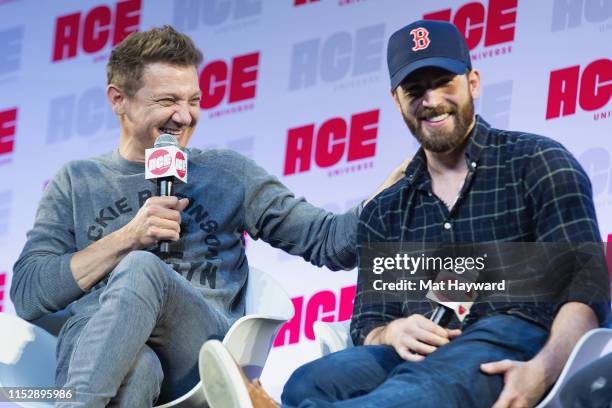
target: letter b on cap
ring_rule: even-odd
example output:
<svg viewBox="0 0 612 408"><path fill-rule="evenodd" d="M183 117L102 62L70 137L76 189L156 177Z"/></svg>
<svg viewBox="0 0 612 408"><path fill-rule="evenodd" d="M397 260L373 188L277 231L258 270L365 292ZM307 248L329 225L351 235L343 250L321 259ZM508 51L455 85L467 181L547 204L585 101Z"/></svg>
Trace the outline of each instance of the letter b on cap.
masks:
<svg viewBox="0 0 612 408"><path fill-rule="evenodd" d="M413 36L414 46L412 49L413 51L417 51L425 49L429 46L430 42L428 30L422 27L420 27L410 31L410 34Z"/></svg>

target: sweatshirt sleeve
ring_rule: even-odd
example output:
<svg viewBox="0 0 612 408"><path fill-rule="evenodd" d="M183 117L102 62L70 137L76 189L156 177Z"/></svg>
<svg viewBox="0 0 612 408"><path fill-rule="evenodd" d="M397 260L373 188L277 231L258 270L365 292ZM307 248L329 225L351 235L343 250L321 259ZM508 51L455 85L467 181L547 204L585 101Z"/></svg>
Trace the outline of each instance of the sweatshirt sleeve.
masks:
<svg viewBox="0 0 612 408"><path fill-rule="evenodd" d="M71 185L66 165L64 166L49 184L44 192L37 211L34 227L28 232L26 244L14 266L10 296L18 315L27 320L33 320L47 314L61 310L84 293L77 284L70 269L70 260L76 250L74 228L73 207L71 197Z"/></svg>
<svg viewBox="0 0 612 408"><path fill-rule="evenodd" d="M303 198L296 198L291 191L276 178L268 173L253 161L235 153L232 159L241 163L238 173L242 175L241 180L245 193L244 201L245 229L255 239L260 238L272 245L294 255L298 255L317 266L325 266L332 270L351 269L356 266L356 241L357 225L360 208L355 206L343 214L334 214L312 205Z"/></svg>

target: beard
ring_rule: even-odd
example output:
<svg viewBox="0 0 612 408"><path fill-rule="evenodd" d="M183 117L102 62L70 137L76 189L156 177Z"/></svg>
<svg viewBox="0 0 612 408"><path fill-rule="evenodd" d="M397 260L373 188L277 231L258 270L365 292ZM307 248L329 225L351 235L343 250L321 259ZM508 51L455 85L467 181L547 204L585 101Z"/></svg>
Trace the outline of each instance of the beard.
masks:
<svg viewBox="0 0 612 408"><path fill-rule="evenodd" d="M416 113L414 117L409 117L402 108L402 115L404 120L411 132L419 142L423 148L436 153L441 153L451 151L462 145L466 138L468 130L474 118L474 105L472 96L468 93L469 100L460 106L456 105L438 106L435 108L420 108ZM449 113L448 120L454 121L454 127L450 130L445 130L444 126L440 128L433 128L429 127L425 132L422 121L426 118L430 118Z"/></svg>

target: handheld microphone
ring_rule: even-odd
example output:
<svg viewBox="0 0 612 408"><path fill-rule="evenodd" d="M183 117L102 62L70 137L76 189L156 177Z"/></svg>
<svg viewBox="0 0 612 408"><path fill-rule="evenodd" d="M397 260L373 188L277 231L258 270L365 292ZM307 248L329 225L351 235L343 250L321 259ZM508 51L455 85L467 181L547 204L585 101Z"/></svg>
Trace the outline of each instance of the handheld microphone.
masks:
<svg viewBox="0 0 612 408"><path fill-rule="evenodd" d="M177 182L187 183L187 160L186 153L181 150L178 146L178 142L175 136L168 134L162 134L156 140L153 148L146 149L145 154L145 179L156 180L158 196L172 196L173 185ZM169 241L160 241L159 252L163 254L169 253Z"/></svg>
<svg viewBox="0 0 612 408"><path fill-rule="evenodd" d="M443 270L438 275L433 285L435 289L429 290L426 297L438 304L429 320L443 327L447 327L455 314L461 323L469 313L470 309L474 302L476 295L474 292L464 289L471 286L466 284L475 282L476 279L472 280L466 276Z"/></svg>

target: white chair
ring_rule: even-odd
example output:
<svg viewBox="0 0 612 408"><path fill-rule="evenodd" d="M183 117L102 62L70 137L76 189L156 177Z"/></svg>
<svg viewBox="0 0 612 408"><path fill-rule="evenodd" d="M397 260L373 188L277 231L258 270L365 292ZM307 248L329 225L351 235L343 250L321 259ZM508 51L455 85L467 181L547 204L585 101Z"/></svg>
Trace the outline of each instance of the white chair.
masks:
<svg viewBox="0 0 612 408"><path fill-rule="evenodd" d="M560 375L555 384L545 398L535 408L560 408L559 393L561 388L573 374L588 364L612 351L612 329L600 328L587 332L577 343L569 357ZM314 323L313 329L315 336L315 340L319 345L321 356L322 356L354 346L349 331L350 321L346 321L329 323L318 321Z"/></svg>
<svg viewBox="0 0 612 408"><path fill-rule="evenodd" d="M261 373L276 334L282 324L293 317L294 307L288 295L272 277L252 267L247 281L245 310L246 315L235 322L230 328L223 341L236 360L251 378L259 377ZM53 387L56 363L55 357L56 337L39 327L12 315L0 312L0 387ZM182 408L207 406L201 382L182 397L156 408L178 407ZM52 403L18 403L25 407L52 407ZM60 322L47 319L44 324L57 328Z"/></svg>

